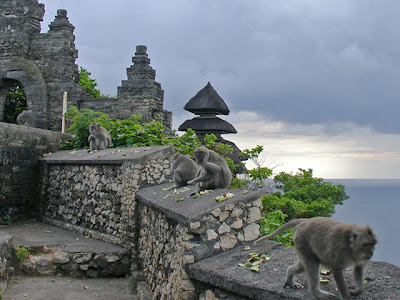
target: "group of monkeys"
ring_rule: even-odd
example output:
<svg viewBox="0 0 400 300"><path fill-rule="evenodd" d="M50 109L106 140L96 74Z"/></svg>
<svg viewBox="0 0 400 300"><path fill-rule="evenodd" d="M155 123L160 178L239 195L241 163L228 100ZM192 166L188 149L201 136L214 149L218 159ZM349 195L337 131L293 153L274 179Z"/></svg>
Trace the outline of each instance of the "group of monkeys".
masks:
<svg viewBox="0 0 400 300"><path fill-rule="evenodd" d="M300 284L294 281L294 275L306 272L311 294L317 299L327 299L336 296L320 289L320 265L330 268L338 288L341 299L350 299L350 295L357 296L361 294L364 284L364 267L368 260L372 257L377 240L375 235L369 226L361 226L354 224L345 224L327 217L316 217L307 219L295 219L285 224L270 234L262 237L255 241L255 245L266 239L270 239L290 228L294 228L295 232L293 238L298 259L296 263L288 268L286 275L285 287L302 288ZM172 175L175 184L174 188L182 187L188 185L197 185L194 194L204 190L223 188L227 188L231 180L231 172L225 159L216 152L205 147L200 147L194 150L194 161L188 155L175 154L172 165ZM90 150L102 150L111 146L111 137L107 130L94 121L89 127L90 137L89 135ZM344 274L345 269L351 265L355 266L353 272L355 283L355 289L350 291L345 283Z"/></svg>

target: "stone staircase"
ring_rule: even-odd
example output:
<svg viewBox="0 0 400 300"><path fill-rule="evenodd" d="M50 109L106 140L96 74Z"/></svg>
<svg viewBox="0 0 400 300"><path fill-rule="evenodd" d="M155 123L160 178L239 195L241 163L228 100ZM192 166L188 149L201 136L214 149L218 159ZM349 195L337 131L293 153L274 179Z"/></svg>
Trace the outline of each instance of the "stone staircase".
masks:
<svg viewBox="0 0 400 300"><path fill-rule="evenodd" d="M131 262L130 258L131 254L129 250L118 246L75 233L44 223L32 220L25 222L0 227L0 252L2 259L0 262L0 278L2 290L4 291L8 280L16 276L68 276L76 278L112 278L116 277L123 278L131 274ZM28 249L30 255L24 261L19 262L16 256L22 256L18 253L18 249ZM136 299L136 296L132 294L132 299Z"/></svg>

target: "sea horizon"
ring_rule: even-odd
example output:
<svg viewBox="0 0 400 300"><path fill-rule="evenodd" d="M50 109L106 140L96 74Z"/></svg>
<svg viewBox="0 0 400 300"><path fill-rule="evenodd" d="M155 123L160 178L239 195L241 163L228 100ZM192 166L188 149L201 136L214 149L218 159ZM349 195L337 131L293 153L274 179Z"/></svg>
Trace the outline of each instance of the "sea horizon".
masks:
<svg viewBox="0 0 400 300"><path fill-rule="evenodd" d="M353 223L361 225L370 225L377 236L378 242L372 260L377 261L382 261L390 263L400 267L400 255L398 251L400 247L400 219L397 214L400 210L400 179L393 178L385 179L375 179L369 178L367 179L354 178L350 179L324 179L324 181L334 184L343 184L347 194L350 198L343 201L343 205L337 205L335 214L331 218L347 223Z"/></svg>

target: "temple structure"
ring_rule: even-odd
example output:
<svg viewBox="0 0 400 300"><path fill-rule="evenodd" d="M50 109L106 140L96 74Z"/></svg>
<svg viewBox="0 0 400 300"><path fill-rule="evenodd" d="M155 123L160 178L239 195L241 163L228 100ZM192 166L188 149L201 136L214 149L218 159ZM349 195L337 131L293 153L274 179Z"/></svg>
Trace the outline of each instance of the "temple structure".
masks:
<svg viewBox="0 0 400 300"><path fill-rule="evenodd" d="M202 139L206 133L211 133L216 134L217 138L221 138L221 134L237 133L236 129L228 122L217 117L216 115L228 115L230 111L222 98L218 94L208 81L206 86L201 90L192 98L189 101L184 107L184 109L197 115L199 115L190 120L187 120L179 126L178 131L185 131L189 128L195 131L198 137Z"/></svg>
<svg viewBox="0 0 400 300"><path fill-rule="evenodd" d="M150 60L147 53L147 47L144 45L137 45L135 55L132 59L133 65L126 69L127 76L127 80L123 80L117 90L117 98L103 98L87 100L80 103L80 107L108 113L112 118L125 119L133 114L142 115L142 122L148 122L154 119L160 120L167 132L171 132L172 122L172 112L163 109L164 99L164 91L159 83L155 81L156 71L150 65Z"/></svg>
<svg viewBox="0 0 400 300"><path fill-rule="evenodd" d="M132 59L134 64L127 70L127 80L123 80L118 90L117 98L90 99L85 89L79 85L80 79L79 67L75 62L78 56L78 51L75 44L74 26L69 22L66 9L59 9L47 33L41 33L41 24L45 10L44 4L38 3L38 0L0 0L0 122L4 120L4 105L8 91L15 84L22 85L25 90L28 110L24 118L29 120L21 124L58 131L61 129L63 94L67 91L68 99L68 106L74 105L80 108L86 108L107 113L113 118L125 119L132 114L139 114L143 116L142 121L147 122L156 118L160 120L167 132L171 131L172 121L172 113L163 109L163 101L164 93L160 84L155 81L156 72L150 65L146 46L137 46L135 55Z"/></svg>
<svg viewBox="0 0 400 300"><path fill-rule="evenodd" d="M179 126L178 131L187 131L189 128L195 131L199 139L203 140L206 134L215 134L218 142L230 145L234 150L233 154L228 155L238 167L236 168L235 173L243 173L247 170L242 166L241 161L247 160L246 156L241 154L241 150L232 142L222 138L221 134L237 133L236 129L228 122L216 116L217 115L228 115L230 111L226 104L209 82L208 82L206 86L201 90L192 98L189 101L184 107L184 109L195 114L197 116L190 120L187 120Z"/></svg>

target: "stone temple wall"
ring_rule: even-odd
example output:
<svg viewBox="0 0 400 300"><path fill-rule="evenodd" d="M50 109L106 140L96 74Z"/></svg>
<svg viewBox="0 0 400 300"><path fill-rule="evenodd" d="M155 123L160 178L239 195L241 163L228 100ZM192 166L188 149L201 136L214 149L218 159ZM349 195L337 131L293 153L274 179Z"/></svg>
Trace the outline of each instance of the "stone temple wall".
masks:
<svg viewBox="0 0 400 300"><path fill-rule="evenodd" d="M34 215L34 206L39 194L38 183L39 185L39 160L43 154L58 151L59 147L60 141L69 139L66 135L61 133L11 124L0 122L0 218L9 215L14 221L21 217L30 217Z"/></svg>
<svg viewBox="0 0 400 300"><path fill-rule="evenodd" d="M4 120L3 112L4 104L8 90L15 83L22 84L26 92L28 110L32 112L29 116L30 126L56 131L60 131L61 127L63 93L68 92L68 106L74 105L80 108L89 108L110 114L112 118L118 118L125 119L132 114L143 114L143 120L147 122L160 116L162 122L167 131L171 131L172 121L172 113L163 109L163 101L164 93L159 83L155 82L155 71L151 68L146 46L138 46L136 54L132 59L134 65L127 69L128 80L122 80L122 86L118 88L117 99L111 99L100 101L103 105L96 106L89 101L89 96L85 89L79 85L80 78L78 66L75 62L78 56L78 51L75 45L74 27L69 21L66 10L62 9L58 10L54 20L49 26L49 31L41 34L41 24L45 10L44 5L35 0L1 0L0 5L0 122Z"/></svg>
<svg viewBox="0 0 400 300"><path fill-rule="evenodd" d="M79 84L79 70L75 62L78 56L78 52L75 46L74 26L68 20L66 10L59 10L47 33L40 33L41 28L40 23L43 19L44 13L44 5L32 0L23 0L19 1L3 0L0 5L0 121L3 121L3 107L7 90L14 82L18 82L24 86L27 98L28 109L32 111L35 118L33 127L55 130L61 129L62 102L63 92L68 92L69 105L78 105L79 101L89 98L87 94Z"/></svg>

